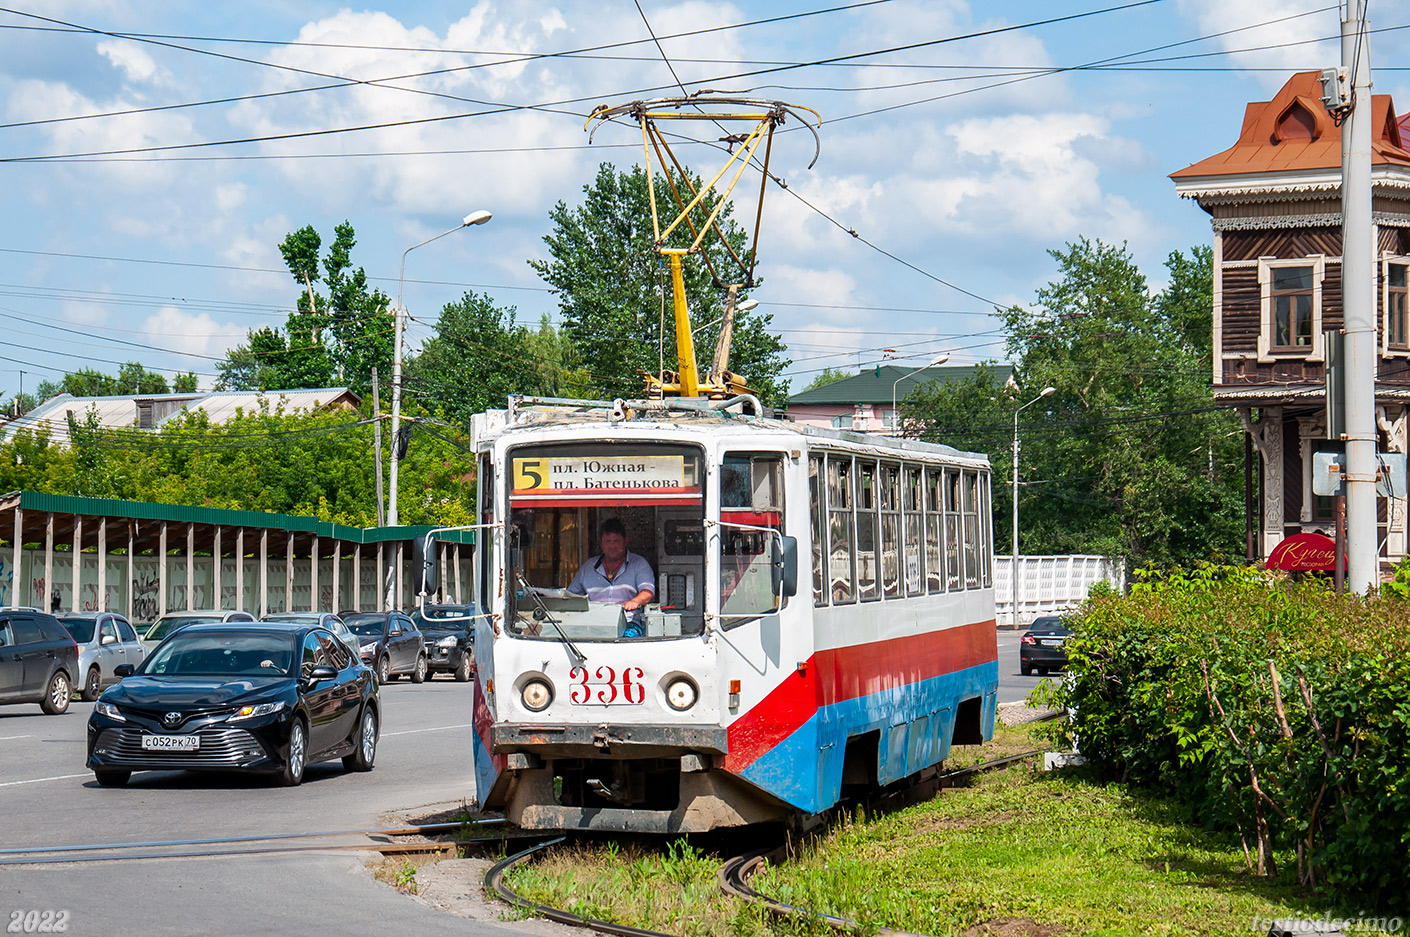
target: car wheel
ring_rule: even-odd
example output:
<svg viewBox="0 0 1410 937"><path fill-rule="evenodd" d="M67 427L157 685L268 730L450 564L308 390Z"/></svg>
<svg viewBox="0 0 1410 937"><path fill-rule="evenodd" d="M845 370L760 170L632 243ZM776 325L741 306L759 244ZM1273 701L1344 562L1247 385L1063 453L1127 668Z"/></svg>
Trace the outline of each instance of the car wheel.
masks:
<svg viewBox="0 0 1410 937"><path fill-rule="evenodd" d="M99 668L94 665L88 672L81 695L83 701L91 702L96 700L100 694L101 680Z"/></svg>
<svg viewBox="0 0 1410 937"><path fill-rule="evenodd" d="M289 753L280 777L281 783L285 786L297 786L302 783L307 757L307 733L302 718L295 718L290 730Z"/></svg>
<svg viewBox="0 0 1410 937"><path fill-rule="evenodd" d="M454 673L455 680L459 682L468 682L471 678L473 674L473 661L468 653L463 653L458 667Z"/></svg>
<svg viewBox="0 0 1410 937"><path fill-rule="evenodd" d="M131 775L131 771L125 770L95 770L95 776L99 785L105 787L121 787L127 784Z"/></svg>
<svg viewBox="0 0 1410 937"><path fill-rule="evenodd" d="M417 684L424 682L426 678L429 665L425 654L418 655L415 667L411 675L411 682Z"/></svg>
<svg viewBox="0 0 1410 937"><path fill-rule="evenodd" d="M1024 676L1028 676L1032 675L1033 669L1031 665L1025 664L1021 664L1021 674Z"/></svg>
<svg viewBox="0 0 1410 937"><path fill-rule="evenodd" d="M67 711L72 693L72 688L68 675L62 671L56 671L51 678L40 704L43 712L51 715L62 714Z"/></svg>
<svg viewBox="0 0 1410 937"><path fill-rule="evenodd" d="M1038 667L1038 672L1040 676L1047 676L1050 670L1046 667Z"/></svg>
<svg viewBox="0 0 1410 937"><path fill-rule="evenodd" d="M370 706L366 706L363 711L360 722L360 728L356 738L354 751L342 759L344 768L349 771L369 771L373 768L378 740L378 720L375 710Z"/></svg>
<svg viewBox="0 0 1410 937"><path fill-rule="evenodd" d="M379 684L384 684L390 681L390 663L388 655L384 655L379 658L376 671L376 674Z"/></svg>

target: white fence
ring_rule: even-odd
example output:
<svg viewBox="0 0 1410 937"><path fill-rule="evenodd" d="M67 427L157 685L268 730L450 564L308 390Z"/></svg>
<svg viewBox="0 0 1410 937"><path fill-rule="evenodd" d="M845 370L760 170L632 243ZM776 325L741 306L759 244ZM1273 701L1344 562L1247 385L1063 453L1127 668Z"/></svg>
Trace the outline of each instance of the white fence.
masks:
<svg viewBox="0 0 1410 937"><path fill-rule="evenodd" d="M1013 558L1007 555L996 555L994 565L996 616L999 624L1024 625L1043 615L1054 614L1077 607L1087 596L1094 583L1104 581L1118 591L1124 590L1124 563L1107 557L1086 555L1044 556L1018 556L1018 615L1014 615L1014 597L1011 573Z"/></svg>

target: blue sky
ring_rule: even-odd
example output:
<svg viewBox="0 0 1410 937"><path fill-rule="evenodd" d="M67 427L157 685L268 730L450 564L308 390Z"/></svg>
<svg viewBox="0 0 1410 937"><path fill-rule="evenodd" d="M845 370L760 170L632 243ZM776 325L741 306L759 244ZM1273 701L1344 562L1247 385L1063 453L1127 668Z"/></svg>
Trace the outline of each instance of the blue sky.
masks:
<svg viewBox="0 0 1410 937"><path fill-rule="evenodd" d="M0 394L73 370L135 360L169 373L193 369L209 387L216 360L250 328L281 323L298 293L276 250L286 233L311 223L330 241L334 224L350 220L359 235L353 258L393 297L402 251L483 208L496 217L410 254L405 292L414 346L442 306L468 289L483 290L531 324L558 308L525 260L540 257L553 203L576 204L600 162L640 162L640 137L633 128L604 128L589 147L582 120L594 105L670 94L673 80L632 0L577 2L396 3L354 8L320 2L219 4L46 0L0 17L0 324ZM1051 2L685 2L640 1L658 37L846 6L812 16L661 40L681 81L809 106L823 115L821 157L810 171L811 143L800 133L778 138L772 166L797 193L883 250L974 295L954 290L871 249L778 189L766 198L756 298L790 345L795 389L827 365L850 368L888 357L916 365L945 350L955 364L1003 357L1003 344L986 302L1028 302L1055 271L1047 251L1082 236L1126 243L1157 287L1167 254L1210 240L1206 215L1176 197L1167 174L1232 144L1247 102L1268 99L1293 71L1337 64L1339 10L1317 0L1158 0L1143 4ZM1409 111L1410 11L1371 0L1374 87ZM681 149L694 170L713 175L717 151L700 146ZM589 55L542 55L624 43ZM752 218L752 195L740 196L737 214ZM845 63L782 68L847 55ZM548 110L522 107L583 98Z"/></svg>

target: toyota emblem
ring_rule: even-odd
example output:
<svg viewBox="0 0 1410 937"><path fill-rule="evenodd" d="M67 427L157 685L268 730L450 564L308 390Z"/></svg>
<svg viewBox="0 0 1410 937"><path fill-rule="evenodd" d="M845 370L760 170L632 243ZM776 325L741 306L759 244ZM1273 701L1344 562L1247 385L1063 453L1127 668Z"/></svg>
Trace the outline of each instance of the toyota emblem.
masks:
<svg viewBox="0 0 1410 937"><path fill-rule="evenodd" d="M173 727L179 724L182 720L182 714L179 712L167 712L163 717L163 724L169 727Z"/></svg>

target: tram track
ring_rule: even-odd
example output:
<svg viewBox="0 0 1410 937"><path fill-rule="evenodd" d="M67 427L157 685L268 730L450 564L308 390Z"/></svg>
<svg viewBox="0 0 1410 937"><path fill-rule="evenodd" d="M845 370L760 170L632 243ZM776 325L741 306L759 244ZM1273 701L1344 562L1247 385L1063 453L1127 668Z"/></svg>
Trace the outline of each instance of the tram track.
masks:
<svg viewBox="0 0 1410 937"><path fill-rule="evenodd" d="M785 857L788 851L786 843L742 853L725 861L718 870L717 879L722 891L729 897L759 906L775 917L814 920L840 932L852 933L871 932L899 937L925 937L905 931L867 927L854 920L794 906L757 891L750 884L750 880L767 862ZM498 862L487 871L483 881L484 890L518 910L566 925L589 929L621 937L678 937L670 933L648 930L587 917L537 902L515 892L505 881L506 874L517 866L531 861L544 850L566 841L569 837L561 836L552 840L531 846ZM940 788L957 786L969 778L984 772L1003 768L1042 755L1042 750L1032 750L939 773L927 783L937 783ZM882 802L905 796L905 791L883 795L878 800Z"/></svg>

